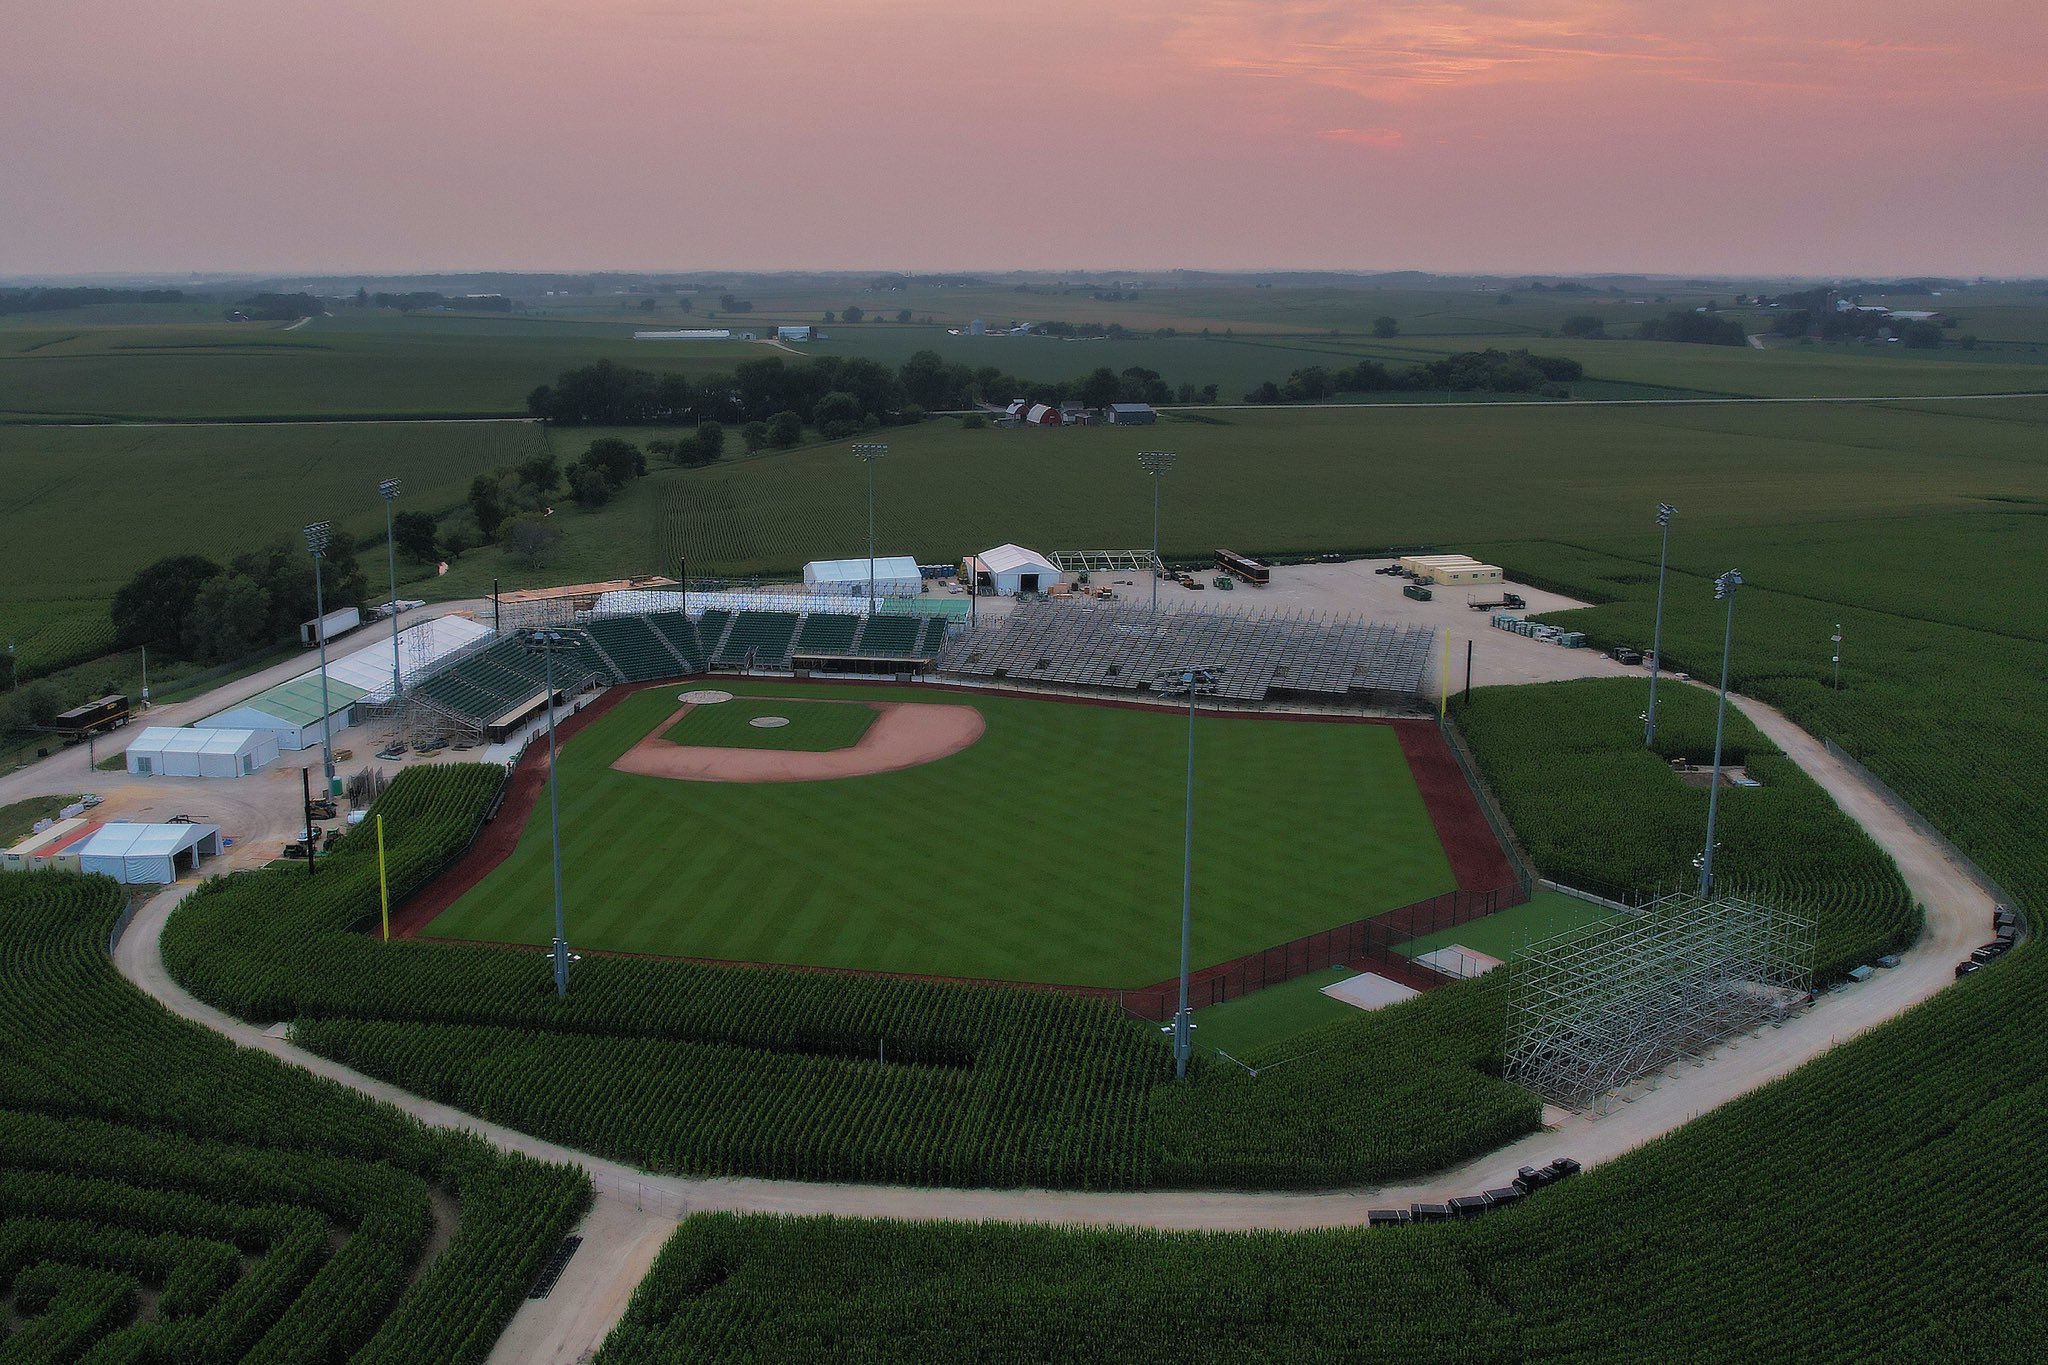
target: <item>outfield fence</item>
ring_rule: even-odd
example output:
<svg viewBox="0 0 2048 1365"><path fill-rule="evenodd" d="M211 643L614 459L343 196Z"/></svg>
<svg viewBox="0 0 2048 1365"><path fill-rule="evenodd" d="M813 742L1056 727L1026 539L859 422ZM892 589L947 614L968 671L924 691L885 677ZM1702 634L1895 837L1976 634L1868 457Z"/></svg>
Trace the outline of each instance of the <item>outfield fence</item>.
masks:
<svg viewBox="0 0 2048 1365"><path fill-rule="evenodd" d="M1453 890L1407 906L1316 933L1190 974L1189 1008L1199 1009L1233 1000L1260 989L1340 965L1372 970L1419 991L1434 988L1454 979L1413 962L1399 949L1412 940L1482 918L1526 899L1517 887L1478 891ZM1168 1022L1178 1010L1178 978L1145 988L1099 992L1112 998L1128 1014L1154 1022Z"/></svg>

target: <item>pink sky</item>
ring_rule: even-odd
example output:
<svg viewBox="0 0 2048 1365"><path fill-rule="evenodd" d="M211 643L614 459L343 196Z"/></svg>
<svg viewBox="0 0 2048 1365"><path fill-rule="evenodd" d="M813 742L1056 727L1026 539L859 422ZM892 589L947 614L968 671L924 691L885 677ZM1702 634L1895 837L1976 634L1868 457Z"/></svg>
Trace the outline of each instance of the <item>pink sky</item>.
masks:
<svg viewBox="0 0 2048 1365"><path fill-rule="evenodd" d="M0 67L0 272L508 269L1319 267L1369 269L2048 274L2048 3L2017 0L838 0L66 0L10 6Z"/></svg>

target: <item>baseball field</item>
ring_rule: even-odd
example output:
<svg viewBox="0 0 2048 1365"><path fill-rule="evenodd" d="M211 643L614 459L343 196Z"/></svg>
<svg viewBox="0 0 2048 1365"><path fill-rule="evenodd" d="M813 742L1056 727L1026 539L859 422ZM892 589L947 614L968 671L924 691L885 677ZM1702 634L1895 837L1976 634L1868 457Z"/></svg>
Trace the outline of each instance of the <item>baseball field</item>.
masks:
<svg viewBox="0 0 2048 1365"><path fill-rule="evenodd" d="M562 745L560 781L565 911L569 942L580 949L1111 987L1151 986L1177 970L1187 723L1184 715L1015 697L780 681L730 684L733 701L690 706L673 684L630 694ZM1204 716L1195 725L1198 775L1193 961L1198 968L1422 899L1454 886L1452 869L1392 726ZM423 927L428 937L540 944L552 938L550 839L544 793L507 858ZM779 716L789 724L765 729L749 722Z"/></svg>

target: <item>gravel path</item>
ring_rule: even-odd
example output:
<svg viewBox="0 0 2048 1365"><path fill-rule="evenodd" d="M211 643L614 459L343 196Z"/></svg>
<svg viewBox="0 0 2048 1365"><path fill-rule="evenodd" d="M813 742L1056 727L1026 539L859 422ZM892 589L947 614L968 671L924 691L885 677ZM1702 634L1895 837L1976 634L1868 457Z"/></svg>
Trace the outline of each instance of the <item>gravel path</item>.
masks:
<svg viewBox="0 0 2048 1365"><path fill-rule="evenodd" d="M1570 1155L1590 1167L1614 1158L1778 1077L1919 1002L1951 982L1953 965L1989 931L1990 896L1867 785L1779 712L1754 701L1737 699L1742 710L1814 778L1894 857L1914 895L1927 907L1927 930L1898 967L1832 994L1789 1023L1723 1044L1709 1058L1597 1119L1546 1111L1550 1127L1427 1180L1385 1187L1318 1192L974 1190L662 1176L550 1143L428 1100L296 1048L195 999L168 977L160 955L160 936L171 911L190 887L173 887L147 904L115 950L121 974L177 1014L440 1126L476 1132L501 1148L584 1168L602 1196L582 1229L587 1240L552 1297L524 1306L492 1359L573 1361L602 1342L673 1221L688 1213L719 1210L920 1220L959 1219L1027 1223L1213 1230L1314 1228L1361 1224L1369 1210L1467 1193L1505 1183L1519 1166Z"/></svg>

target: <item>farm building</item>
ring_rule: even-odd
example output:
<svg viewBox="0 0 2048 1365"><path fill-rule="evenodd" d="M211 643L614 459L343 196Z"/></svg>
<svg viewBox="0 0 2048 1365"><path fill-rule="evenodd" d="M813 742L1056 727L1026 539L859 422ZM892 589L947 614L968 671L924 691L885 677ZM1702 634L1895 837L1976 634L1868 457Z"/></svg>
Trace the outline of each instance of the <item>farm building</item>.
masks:
<svg viewBox="0 0 2048 1365"><path fill-rule="evenodd" d="M865 597L869 593L870 561L864 558L812 561L804 566L804 583L808 591L821 594ZM924 581L913 556L886 556L872 560L873 588L876 595L890 597L913 597L921 594Z"/></svg>
<svg viewBox="0 0 2048 1365"><path fill-rule="evenodd" d="M637 331L632 335L635 340L723 341L733 339L734 335L729 329L679 329L675 330L649 330Z"/></svg>
<svg viewBox="0 0 2048 1365"><path fill-rule="evenodd" d="M1038 552L1013 544L1007 543L962 560L963 575L969 576L979 589L1010 597L1022 592L1045 592L1061 581L1061 571L1056 564Z"/></svg>
<svg viewBox="0 0 2048 1365"><path fill-rule="evenodd" d="M1157 420L1156 410L1148 403L1111 403L1105 411L1105 419L1109 424L1132 425L1155 424Z"/></svg>
<svg viewBox="0 0 2048 1365"><path fill-rule="evenodd" d="M223 711L193 723L194 730L252 730L274 733L279 750L298 751L321 744L329 721L336 733L352 724L354 705L365 699L378 700L389 696L394 683L394 661L390 636L380 632L365 638L362 647L339 659L330 660L327 670L324 711L321 678L318 668L272 687ZM415 624L400 633L398 653L408 676L490 634L487 627L462 617L446 616Z"/></svg>
<svg viewBox="0 0 2048 1365"><path fill-rule="evenodd" d="M150 776L232 778L251 775L277 759L280 751L276 732L268 730L190 729L171 727L148 727L125 750L127 771L133 775Z"/></svg>
<svg viewBox="0 0 2048 1365"><path fill-rule="evenodd" d="M202 857L217 856L223 851L219 826L193 823L158 824L109 822L78 847L79 871L109 876L128 885L169 885L185 872L197 872Z"/></svg>
<svg viewBox="0 0 2048 1365"><path fill-rule="evenodd" d="M1057 427L1063 424L1062 414L1059 410L1043 403L1035 403L1025 409L1020 419L1026 425Z"/></svg>
<svg viewBox="0 0 2048 1365"><path fill-rule="evenodd" d="M775 339L779 341L792 342L807 342L816 339L815 329L808 325L776 326Z"/></svg>

